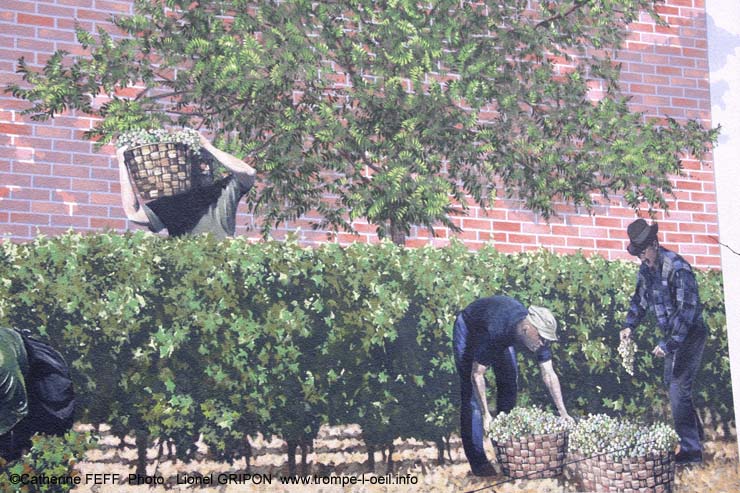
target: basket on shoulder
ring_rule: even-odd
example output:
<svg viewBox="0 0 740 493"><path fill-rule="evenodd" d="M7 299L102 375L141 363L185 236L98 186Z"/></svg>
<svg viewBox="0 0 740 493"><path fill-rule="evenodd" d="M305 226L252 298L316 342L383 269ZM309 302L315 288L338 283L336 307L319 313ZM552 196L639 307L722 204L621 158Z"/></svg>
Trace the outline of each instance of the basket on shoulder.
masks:
<svg viewBox="0 0 740 493"><path fill-rule="evenodd" d="M127 147L123 154L125 163L141 196L146 199L151 200L180 193L212 183L214 178L214 167L211 160L204 157L200 151L199 133L191 129L181 129L174 131L156 129L154 130L135 130L123 133L117 140L118 148Z"/></svg>

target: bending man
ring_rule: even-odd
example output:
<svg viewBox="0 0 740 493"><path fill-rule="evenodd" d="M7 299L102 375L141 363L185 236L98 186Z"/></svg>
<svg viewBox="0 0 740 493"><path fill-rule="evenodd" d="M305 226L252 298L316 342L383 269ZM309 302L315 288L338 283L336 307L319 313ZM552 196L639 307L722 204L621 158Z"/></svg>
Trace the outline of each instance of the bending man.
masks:
<svg viewBox="0 0 740 493"><path fill-rule="evenodd" d="M560 415L570 420L564 405L559 380L552 366L552 355L548 342L557 340L556 333L557 321L547 308L532 306L527 310L518 300L505 296L493 296L475 301L459 313L454 325L453 338L455 362L461 382L461 436L465 453L473 474L479 476L490 476L496 473L485 454L483 438L492 420L486 397L484 374L490 366L494 369L497 391L496 412L510 412L515 405L518 387L518 369L514 344L521 344L534 354L538 362L543 380Z"/></svg>

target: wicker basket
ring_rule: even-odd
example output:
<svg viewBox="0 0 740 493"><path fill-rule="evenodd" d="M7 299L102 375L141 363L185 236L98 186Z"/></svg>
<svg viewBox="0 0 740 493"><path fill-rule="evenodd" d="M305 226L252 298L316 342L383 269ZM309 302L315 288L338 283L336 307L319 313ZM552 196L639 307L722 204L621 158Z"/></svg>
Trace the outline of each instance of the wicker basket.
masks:
<svg viewBox="0 0 740 493"><path fill-rule="evenodd" d="M194 174L201 174L199 164L194 162L191 151L186 145L177 143L155 143L134 147L124 152L124 159L139 192L146 199L154 199L165 196L169 196L189 190L194 186L193 179Z"/></svg>
<svg viewBox="0 0 740 493"><path fill-rule="evenodd" d="M501 466L505 475L511 478L523 478L532 479L551 478L562 474L565 460L568 440L568 432L524 436L504 442L493 441L497 459Z"/></svg>
<svg viewBox="0 0 740 493"><path fill-rule="evenodd" d="M576 455L576 471L581 481L582 488L587 491L611 493L672 493L675 476L675 459L674 452L657 455L649 455L635 458L629 457L616 461L607 455L603 455L584 459L583 457Z"/></svg>

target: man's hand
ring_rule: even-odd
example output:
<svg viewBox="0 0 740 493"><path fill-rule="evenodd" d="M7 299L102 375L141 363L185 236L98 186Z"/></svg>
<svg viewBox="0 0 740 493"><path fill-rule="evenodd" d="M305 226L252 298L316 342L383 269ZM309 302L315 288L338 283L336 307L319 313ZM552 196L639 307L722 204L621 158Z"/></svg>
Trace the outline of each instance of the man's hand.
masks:
<svg viewBox="0 0 740 493"><path fill-rule="evenodd" d="M652 352L652 353L654 356L662 358L666 356L666 354L664 350L659 345L657 346L656 346Z"/></svg>
<svg viewBox="0 0 740 493"><path fill-rule="evenodd" d="M560 413L561 418L565 419L571 427L575 425L575 419L570 416L566 411Z"/></svg>
<svg viewBox="0 0 740 493"><path fill-rule="evenodd" d="M198 132L199 140L200 145L203 147L207 147L211 145L211 143L202 133Z"/></svg>
<svg viewBox="0 0 740 493"><path fill-rule="evenodd" d="M631 335L631 329L629 328L625 328L621 331L620 332L620 340L626 340L630 339Z"/></svg>
<svg viewBox="0 0 740 493"><path fill-rule="evenodd" d="M484 434L487 434L493 420L491 414L486 412L487 413L483 413L483 418L482 416L483 424L483 428Z"/></svg>

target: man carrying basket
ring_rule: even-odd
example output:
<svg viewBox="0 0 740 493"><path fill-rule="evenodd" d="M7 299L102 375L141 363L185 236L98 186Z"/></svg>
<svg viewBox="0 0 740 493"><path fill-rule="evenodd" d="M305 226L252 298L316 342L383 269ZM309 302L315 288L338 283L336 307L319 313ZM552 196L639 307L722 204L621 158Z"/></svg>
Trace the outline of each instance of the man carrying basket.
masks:
<svg viewBox="0 0 740 493"><path fill-rule="evenodd" d="M507 296L494 296L474 301L458 314L453 328L453 345L455 361L461 384L461 435L464 451L474 476L492 476L496 473L486 456L483 444L483 437L492 420L486 397L484 374L490 366L494 369L497 391L496 412L510 412L515 406L518 388L518 369L514 344L521 344L534 354L538 362L543 381L549 392L556 407L563 418L571 419L564 405L559 380L552 366L552 355L548 342L557 340L556 332L557 322L550 311L545 307L531 306L527 309L519 301Z"/></svg>
<svg viewBox="0 0 740 493"><path fill-rule="evenodd" d="M148 227L152 232L158 232L166 228L169 236L176 237L188 234L210 233L219 239L234 237L236 212L240 199L254 186L256 171L251 165L236 157L215 147L200 133L201 157L208 159L214 159L230 170L231 174L210 184L193 188L187 191L170 196L163 196L145 204L136 193L124 157L125 147L117 150L122 201L123 207L128 219L137 224Z"/></svg>

